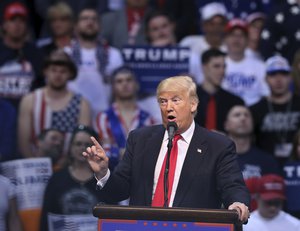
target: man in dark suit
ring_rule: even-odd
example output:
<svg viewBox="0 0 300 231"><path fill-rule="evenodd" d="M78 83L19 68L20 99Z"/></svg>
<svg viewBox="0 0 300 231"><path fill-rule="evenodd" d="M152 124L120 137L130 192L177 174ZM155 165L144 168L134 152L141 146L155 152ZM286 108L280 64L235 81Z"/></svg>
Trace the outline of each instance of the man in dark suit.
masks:
<svg viewBox="0 0 300 231"><path fill-rule="evenodd" d="M242 177L236 158L234 143L222 135L208 131L195 124L194 117L197 110L198 100L196 89L196 85L190 77L180 76L166 79L159 84L157 91L157 96L161 111L163 124L135 130L129 135L123 160L119 164L112 174L108 169L108 158L99 143L93 138L94 145L86 150L83 155L88 161L98 180L97 184L101 189L99 193L103 193L105 200L118 201L130 197L130 205L147 206L163 206L153 203L160 193L159 189L161 180L160 169L164 170L164 159L167 150L168 134L165 128L169 122L174 122L178 125L178 129L174 137L179 136L177 143L173 142L173 149L178 148L178 153L173 182L169 188L168 201L167 206L174 207L207 208L221 208L222 203L226 209L237 209L241 221L246 221L249 215L248 206L250 198ZM172 150L171 152L169 177L171 174L171 168Z"/></svg>
<svg viewBox="0 0 300 231"><path fill-rule="evenodd" d="M197 94L200 101L201 102L197 109L197 114L195 117L195 122L204 127L210 130L218 130L224 133L224 123L226 119L226 116L231 108L236 105L244 105L244 101L239 97L223 89L221 86L225 73L226 66L225 61L225 56L227 55L218 49L212 48L207 50L202 54L201 58L202 68L204 76L204 81L197 88Z"/></svg>

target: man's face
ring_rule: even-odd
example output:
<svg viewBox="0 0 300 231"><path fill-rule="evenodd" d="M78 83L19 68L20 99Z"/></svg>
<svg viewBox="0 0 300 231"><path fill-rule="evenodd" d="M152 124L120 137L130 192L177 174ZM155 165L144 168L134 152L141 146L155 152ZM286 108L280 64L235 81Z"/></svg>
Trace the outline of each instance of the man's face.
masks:
<svg viewBox="0 0 300 231"><path fill-rule="evenodd" d="M264 19L258 19L254 20L251 24L250 22L248 29L249 33L249 37L248 35L250 41L254 41L258 42L260 40L261 32L263 28L264 23Z"/></svg>
<svg viewBox="0 0 300 231"><path fill-rule="evenodd" d="M174 34L174 27L173 23L171 23L167 17L163 16L157 16L149 21L148 30L148 35L152 45L159 45L163 46L165 45L169 45L173 42Z"/></svg>
<svg viewBox="0 0 300 231"><path fill-rule="evenodd" d="M136 82L133 76L129 73L123 72L125 73L120 73L115 76L113 83L113 89L115 98L123 100L135 98L137 90L138 87Z"/></svg>
<svg viewBox="0 0 300 231"><path fill-rule="evenodd" d="M86 9L88 10L84 10L80 13L77 24L77 31L79 35L82 39L89 40L94 40L97 38L99 30L99 19L97 14L96 11L90 10Z"/></svg>
<svg viewBox="0 0 300 231"><path fill-rule="evenodd" d="M25 17L17 16L11 19L4 21L3 26L4 33L6 37L11 39L14 40L20 40L25 38L27 31L27 25Z"/></svg>
<svg viewBox="0 0 300 231"><path fill-rule="evenodd" d="M289 93L289 87L291 80L290 74L289 73L279 72L275 72L277 73L267 75L267 77L266 79L271 91L271 94L275 96L280 96L286 94L288 91Z"/></svg>
<svg viewBox="0 0 300 231"><path fill-rule="evenodd" d="M64 135L61 132L53 130L48 132L47 133L43 140L39 140L38 142L38 146L40 150L40 155L42 156L46 156L51 158L53 162L57 161L61 156L63 152L64 139Z"/></svg>
<svg viewBox="0 0 300 231"><path fill-rule="evenodd" d="M47 86L55 90L60 90L65 89L67 82L70 78L71 77L71 73L68 67L61 65L50 65L45 69L44 74L45 75L47 82Z"/></svg>
<svg viewBox="0 0 300 231"><path fill-rule="evenodd" d="M220 86L222 81L225 74L225 58L222 56L218 56L220 57L212 57L207 63L203 65L203 70L205 78L208 82L217 87Z"/></svg>
<svg viewBox="0 0 300 231"><path fill-rule="evenodd" d="M227 21L223 16L214 16L214 17L208 20L203 23L203 31L205 35L212 37L216 36L217 37L223 37L226 24L226 20Z"/></svg>
<svg viewBox="0 0 300 231"><path fill-rule="evenodd" d="M249 110L249 109L244 106L235 106L231 108L231 109L228 113L226 122L225 123L225 129L229 134L230 135L237 137L250 136L252 132L253 128L253 123L251 114Z"/></svg>
<svg viewBox="0 0 300 231"><path fill-rule="evenodd" d="M193 112L195 112L197 108L197 104L195 100L194 100L188 95L188 91L183 89L178 89L178 91L165 91L161 92L158 98L160 108L162 117L162 120L165 128L168 122L175 122L178 126L178 132L181 133L186 131L190 126L194 118Z"/></svg>
<svg viewBox="0 0 300 231"><path fill-rule="evenodd" d="M278 215L278 213L282 210L283 204L283 200L281 199L263 200L262 198L258 198L258 210L261 216L268 219L271 219Z"/></svg>
<svg viewBox="0 0 300 231"><path fill-rule="evenodd" d="M73 27L73 23L71 18L67 16L63 15L54 15L50 20L50 25L52 33L55 37L57 37L69 35L72 33Z"/></svg>
<svg viewBox="0 0 300 231"><path fill-rule="evenodd" d="M248 40L247 41L247 36L243 30L239 28L236 28L234 29L226 35L225 42L228 50L228 54L243 54L247 46Z"/></svg>

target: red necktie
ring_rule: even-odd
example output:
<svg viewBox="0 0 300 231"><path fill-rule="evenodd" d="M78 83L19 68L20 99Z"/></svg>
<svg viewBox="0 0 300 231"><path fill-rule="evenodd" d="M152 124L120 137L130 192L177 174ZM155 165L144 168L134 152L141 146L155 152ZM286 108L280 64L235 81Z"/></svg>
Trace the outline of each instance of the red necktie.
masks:
<svg viewBox="0 0 300 231"><path fill-rule="evenodd" d="M207 107L206 119L205 126L208 130L212 130L216 129L216 103L215 98L214 96L210 96L210 98Z"/></svg>
<svg viewBox="0 0 300 231"><path fill-rule="evenodd" d="M170 202L170 198L174 179L176 165L178 153L178 147L177 142L180 138L181 140L181 135L177 134L176 134L172 142L173 146L170 153L169 171L168 180L168 202ZM152 206L159 207L163 207L164 205L164 176L166 161L167 155L166 153L164 160L160 173L159 178L157 184L152 202Z"/></svg>

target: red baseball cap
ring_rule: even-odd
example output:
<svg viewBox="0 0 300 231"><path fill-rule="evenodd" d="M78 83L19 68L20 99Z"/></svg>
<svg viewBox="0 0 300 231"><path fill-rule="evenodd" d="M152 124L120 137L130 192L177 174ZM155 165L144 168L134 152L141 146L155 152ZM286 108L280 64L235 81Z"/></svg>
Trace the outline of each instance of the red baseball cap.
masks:
<svg viewBox="0 0 300 231"><path fill-rule="evenodd" d="M8 5L7 5L4 11L4 20L9 20L16 16L20 16L26 18L27 18L28 14L28 11L25 5L19 2L14 2Z"/></svg>
<svg viewBox="0 0 300 231"><path fill-rule="evenodd" d="M286 199L285 192L285 185L284 180L281 176L274 174L266 174L268 175L264 175L259 179L258 184L259 189L258 191L260 195L260 197L264 200L282 199L284 200Z"/></svg>
<svg viewBox="0 0 300 231"><path fill-rule="evenodd" d="M225 32L228 33L229 33L235 29L238 28L245 32L247 35L248 33L248 26L246 22L246 21L243 20L238 18L233 18L235 19L230 20L227 24L225 28Z"/></svg>

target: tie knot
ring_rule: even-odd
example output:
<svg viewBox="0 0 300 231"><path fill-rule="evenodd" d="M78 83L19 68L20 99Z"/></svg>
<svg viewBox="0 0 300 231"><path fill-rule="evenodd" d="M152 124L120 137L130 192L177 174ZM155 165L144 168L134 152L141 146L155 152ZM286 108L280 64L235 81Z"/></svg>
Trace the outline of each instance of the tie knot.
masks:
<svg viewBox="0 0 300 231"><path fill-rule="evenodd" d="M178 140L182 138L183 137L179 134L175 134L173 139L173 143L177 143Z"/></svg>

